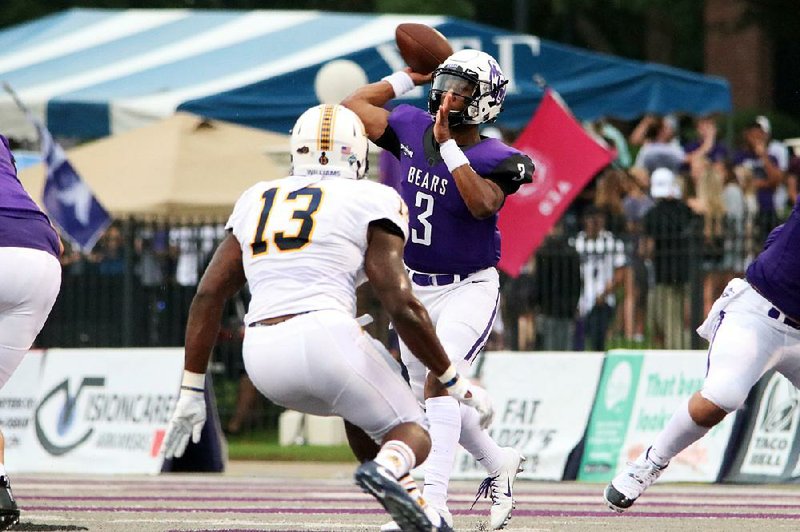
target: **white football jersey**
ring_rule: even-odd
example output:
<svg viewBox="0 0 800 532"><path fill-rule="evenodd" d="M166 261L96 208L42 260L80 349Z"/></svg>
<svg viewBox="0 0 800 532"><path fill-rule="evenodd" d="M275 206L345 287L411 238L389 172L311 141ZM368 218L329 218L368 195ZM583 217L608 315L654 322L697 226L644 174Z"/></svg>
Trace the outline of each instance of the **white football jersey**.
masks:
<svg viewBox="0 0 800 532"><path fill-rule="evenodd" d="M397 226L407 239L408 233L408 209L398 193L390 187L365 180L329 179L307 176L290 176L283 179L259 183L244 192L238 200L226 225L241 244L244 270L252 296L245 323L250 324L267 318L315 310L336 309L356 315L356 287L367 279L363 270L367 239L368 225L374 220L387 219Z"/></svg>

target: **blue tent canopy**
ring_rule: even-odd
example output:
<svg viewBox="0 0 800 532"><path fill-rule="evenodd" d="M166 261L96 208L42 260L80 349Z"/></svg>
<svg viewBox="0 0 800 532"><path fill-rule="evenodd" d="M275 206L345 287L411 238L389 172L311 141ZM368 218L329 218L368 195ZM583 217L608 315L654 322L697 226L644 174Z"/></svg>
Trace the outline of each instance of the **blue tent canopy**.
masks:
<svg viewBox="0 0 800 532"><path fill-rule="evenodd" d="M285 133L304 109L320 102L314 87L321 69L332 60L345 59L357 63L368 81L375 81L404 65L394 46L394 28L401 22L421 22L438 28L457 48L480 48L496 57L511 83L499 125L517 129L527 124L543 93L536 81L537 76L558 91L579 119L606 117L629 119L648 113L664 114L673 112L701 115L732 110L728 81L661 65L621 59L457 19L432 16L345 14L310 11L108 10L73 9L0 31L0 79L9 82L34 112L45 119L53 134L86 138L103 136L136 127L172 114L177 109L232 122ZM31 129L6 95L0 96L0 126L7 135L30 135ZM424 92L418 88L406 101L424 106Z"/></svg>

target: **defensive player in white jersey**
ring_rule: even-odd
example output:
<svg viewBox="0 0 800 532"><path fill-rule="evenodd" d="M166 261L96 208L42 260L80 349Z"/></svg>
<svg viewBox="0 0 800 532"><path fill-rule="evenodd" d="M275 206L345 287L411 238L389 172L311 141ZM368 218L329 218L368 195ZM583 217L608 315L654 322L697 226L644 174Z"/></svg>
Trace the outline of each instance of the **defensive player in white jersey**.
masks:
<svg viewBox="0 0 800 532"><path fill-rule="evenodd" d="M15 164L7 139L0 134L0 388L6 383L27 353L50 313L60 289L61 279L61 267L58 259L63 249L59 238L48 218L25 191L17 176ZM0 432L0 530L4 530L19 522L19 511L11 491L4 464L4 440Z"/></svg>
<svg viewBox="0 0 800 532"><path fill-rule="evenodd" d="M610 509L621 512L629 508L648 487L658 478L674 456L702 437L728 414L740 408L754 385L767 371L773 368L789 379L794 386L800 388L800 199L798 199L788 220L769 234L763 250L747 269L746 278L732 280L712 308L706 320L697 330L709 342L707 372L702 389L681 405L650 447L611 481L603 493Z"/></svg>
<svg viewBox="0 0 800 532"><path fill-rule="evenodd" d="M187 325L185 370L180 395L165 441L165 456L181 456L190 437L198 442L205 419L204 377L225 300L248 282L252 297L247 314L243 358L248 375L260 392L278 405L316 415L338 415L360 428L381 445L374 459L363 462L354 475L357 483L378 500L405 531L451 530L433 510L427 509L418 492L410 494L398 480L427 456L430 446L423 412L385 349L363 331L355 319L356 286L368 279L407 344L455 398L476 408L484 424L491 420L491 405L484 391L461 377L448 359L422 304L414 296L401 258L407 231L407 208L397 193L384 185L359 179L365 176L368 145L363 125L356 115L342 106L320 105L305 112L296 123L291 136L292 175L284 179L256 184L240 197L226 226L231 233L220 245L202 279L191 307Z"/></svg>
<svg viewBox="0 0 800 532"><path fill-rule="evenodd" d="M508 83L494 57L476 50L460 50L444 61L430 77L409 71L397 72L380 81L360 88L342 103L356 112L364 123L370 138L397 158L404 176L399 191L409 207L411 234L403 255L417 296L426 305L450 359L461 367L470 366L483 348L494 323L499 299L499 279L495 268L500 256L500 234L497 227L497 214L506 198L532 179L534 167L528 156L496 139L480 136L479 126L493 121L501 111ZM504 528L512 513L514 481L525 459L513 447L501 448L480 426L473 410L460 408L401 342L401 356L408 369L411 386L418 398L425 401L432 440L431 456L425 464L425 499L451 523L453 519L447 507L448 485L458 443L486 468L488 475L478 494L491 497L490 524L493 529ZM399 105L390 112L382 108L389 100L431 80L427 112L409 105ZM396 529L389 523L383 530Z"/></svg>

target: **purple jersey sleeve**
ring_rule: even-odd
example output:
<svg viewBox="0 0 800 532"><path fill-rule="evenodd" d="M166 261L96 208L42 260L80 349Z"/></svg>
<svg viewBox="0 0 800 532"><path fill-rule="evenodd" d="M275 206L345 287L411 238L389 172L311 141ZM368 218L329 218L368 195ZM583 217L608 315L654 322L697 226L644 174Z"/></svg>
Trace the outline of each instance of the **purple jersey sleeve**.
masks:
<svg viewBox="0 0 800 532"><path fill-rule="evenodd" d="M800 197L786 223L772 230L767 239L763 250L748 268L746 275L748 282L757 288L759 292L772 302L779 309L796 320L800 320L800 244Z"/></svg>
<svg viewBox="0 0 800 532"><path fill-rule="evenodd" d="M0 247L22 247L43 250L59 257L59 245L58 238L47 217L39 208L25 190L18 178L13 158L8 141L4 136L0 135Z"/></svg>
<svg viewBox="0 0 800 532"><path fill-rule="evenodd" d="M500 254L500 236L497 226L497 215L481 220L474 218L461 197L454 179L443 162L433 135L433 118L428 113L410 105L400 105L393 110L389 117L389 127L382 138L393 140L384 144L399 159L401 180L400 189L401 195L409 207L410 235L405 251L405 261L410 268L421 272L468 274L497 264ZM463 149L471 166L481 176L497 183L507 194L515 192L520 185L531 180L533 165L527 156L495 139L483 139L480 143Z"/></svg>

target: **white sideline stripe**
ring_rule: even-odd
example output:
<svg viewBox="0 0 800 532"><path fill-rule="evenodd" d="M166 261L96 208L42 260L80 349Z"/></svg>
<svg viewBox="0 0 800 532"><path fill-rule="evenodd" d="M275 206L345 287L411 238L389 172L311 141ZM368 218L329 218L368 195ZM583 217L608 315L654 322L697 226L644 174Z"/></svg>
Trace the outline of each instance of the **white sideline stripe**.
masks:
<svg viewBox="0 0 800 532"><path fill-rule="evenodd" d="M300 24L319 15L312 12L297 13L256 11L188 38L134 57L128 60L115 63L70 77L39 85L23 92L24 97L36 100L47 100L55 96L71 92L107 81L120 78L155 67L178 61L210 51L246 41L296 24Z"/></svg>
<svg viewBox="0 0 800 532"><path fill-rule="evenodd" d="M435 26L444 22L446 17L426 16L413 17L397 15L384 15L358 29L288 56L278 61L274 61L204 84L166 93L162 95L123 99L111 101L112 129L115 122L113 117L117 113L161 117L170 115L182 102L215 94L267 79L373 46L393 39L396 26L402 22L417 22Z"/></svg>
<svg viewBox="0 0 800 532"><path fill-rule="evenodd" d="M86 517L78 512L79 517L74 519L56 516L49 514L37 514L25 512L22 518L22 522L39 520L54 523L80 524L89 522L94 523L98 522L105 523L153 523L166 524L171 523L213 526L228 526L232 525L247 526L277 526L297 528L315 527L324 526L326 530L362 530L375 527L374 523L365 521L347 523L319 520L300 521L272 520L268 522L264 520L214 519L197 519L183 515L172 518L111 519L102 517Z"/></svg>
<svg viewBox="0 0 800 532"><path fill-rule="evenodd" d="M121 38L154 28L188 16L190 11L183 9L166 9L162 10L128 10L74 31L66 35L30 48L17 51L5 58L0 58L0 73L7 72L90 48Z"/></svg>

